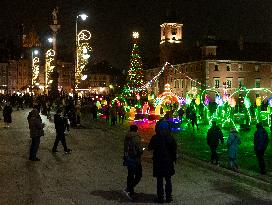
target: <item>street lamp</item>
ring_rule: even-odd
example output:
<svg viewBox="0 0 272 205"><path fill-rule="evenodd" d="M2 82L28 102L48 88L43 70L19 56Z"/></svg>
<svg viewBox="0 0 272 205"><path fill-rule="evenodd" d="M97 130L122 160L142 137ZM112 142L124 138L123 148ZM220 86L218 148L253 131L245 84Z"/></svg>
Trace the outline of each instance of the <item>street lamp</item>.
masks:
<svg viewBox="0 0 272 205"><path fill-rule="evenodd" d="M84 21L89 17L85 14L83 13L76 16L76 50L75 65L75 83L74 83L76 87L76 84L78 84L78 77L81 77L77 75L79 74L78 71L79 73L78 68L78 62L79 58L78 43L79 45L78 40L79 40L78 37L78 21L79 17L82 21Z"/></svg>

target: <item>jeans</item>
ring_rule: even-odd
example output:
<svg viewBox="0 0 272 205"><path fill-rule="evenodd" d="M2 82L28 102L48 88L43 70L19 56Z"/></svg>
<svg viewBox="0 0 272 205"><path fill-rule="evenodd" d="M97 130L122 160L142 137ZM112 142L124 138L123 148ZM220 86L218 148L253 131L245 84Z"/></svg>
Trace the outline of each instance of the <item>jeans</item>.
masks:
<svg viewBox="0 0 272 205"><path fill-rule="evenodd" d="M66 143L65 135L64 133L60 133L62 134L57 133L53 148L52 147L52 151L56 151L57 149L57 147L60 140L62 144L65 152L68 150Z"/></svg>
<svg viewBox="0 0 272 205"><path fill-rule="evenodd" d="M40 137L33 137L32 140L30 148L30 155L29 159L34 159L38 158L36 156L39 146L40 142Z"/></svg>
<svg viewBox="0 0 272 205"><path fill-rule="evenodd" d="M163 179L165 179L165 191L166 199L170 199L172 196L172 187L171 176L167 176L169 177L157 177L157 195L159 200L163 200L164 198L164 192Z"/></svg>
<svg viewBox="0 0 272 205"><path fill-rule="evenodd" d="M128 167L127 185L127 191L131 193L129 194L134 194L134 188L140 181L142 177L142 166L143 165L139 164L134 168Z"/></svg>

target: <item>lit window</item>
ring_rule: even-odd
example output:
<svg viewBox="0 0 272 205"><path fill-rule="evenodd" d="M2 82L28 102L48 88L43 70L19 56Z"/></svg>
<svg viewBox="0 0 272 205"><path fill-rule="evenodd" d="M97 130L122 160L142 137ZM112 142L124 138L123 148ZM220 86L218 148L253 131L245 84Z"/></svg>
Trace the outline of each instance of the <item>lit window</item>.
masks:
<svg viewBox="0 0 272 205"><path fill-rule="evenodd" d="M177 33L177 28L172 28L171 31L172 35L176 35Z"/></svg>
<svg viewBox="0 0 272 205"><path fill-rule="evenodd" d="M238 67L238 71L242 71L243 69L243 65L239 64Z"/></svg>
<svg viewBox="0 0 272 205"><path fill-rule="evenodd" d="M215 88L219 88L220 84L220 78L214 78L214 86Z"/></svg>
<svg viewBox="0 0 272 205"><path fill-rule="evenodd" d="M226 84L227 88L232 88L232 78L226 78Z"/></svg>
<svg viewBox="0 0 272 205"><path fill-rule="evenodd" d="M255 65L255 71L258 72L260 71L260 66L259 65Z"/></svg>

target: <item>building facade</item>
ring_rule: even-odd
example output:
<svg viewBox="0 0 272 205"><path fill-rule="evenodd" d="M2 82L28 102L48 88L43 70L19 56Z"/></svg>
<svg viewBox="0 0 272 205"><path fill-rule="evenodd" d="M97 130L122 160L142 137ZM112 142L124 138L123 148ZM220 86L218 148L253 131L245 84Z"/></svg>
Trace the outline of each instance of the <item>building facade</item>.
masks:
<svg viewBox="0 0 272 205"><path fill-rule="evenodd" d="M237 98L241 92L249 91L249 97L256 97L260 96L264 98L272 95L267 93L272 90L272 61L270 44L258 43L249 43L245 42L240 38L238 42L232 41L221 41L210 38L206 39L195 48L185 49L180 45L178 53L176 49L177 45L182 44L182 24L173 23L166 23L161 25L160 59L162 66L160 67L147 70L146 75L146 80L151 81L161 70L164 63L168 62L172 65L166 66L164 71L154 83L153 81L149 90L157 95L163 92L164 86L168 82L170 85L173 93L183 97L187 94L198 92L199 93L204 91L211 92L214 97L216 93L221 95L226 94L230 95L236 93L233 97ZM176 34L173 39L173 25L175 25L174 34Z"/></svg>

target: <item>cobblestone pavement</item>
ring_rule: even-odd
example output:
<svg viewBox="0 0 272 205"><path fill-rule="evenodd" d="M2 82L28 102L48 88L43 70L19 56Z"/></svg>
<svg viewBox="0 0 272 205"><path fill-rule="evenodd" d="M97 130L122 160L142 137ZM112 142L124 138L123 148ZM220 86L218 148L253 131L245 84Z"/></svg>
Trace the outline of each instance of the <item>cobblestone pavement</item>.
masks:
<svg viewBox="0 0 272 205"><path fill-rule="evenodd" d="M38 156L42 160L39 162L32 162L28 160L28 152L30 143L29 132L26 117L29 110L13 111L13 122L10 128L4 128L1 119L0 124L0 205L27 205L31 204L40 205L74 205L97 204L101 205L108 204L132 204L124 196L121 191L124 187L126 178L126 170L122 165L121 157L122 155L122 142L123 136L126 131L124 127L119 126L111 127L102 122L93 122L84 128L78 129L72 129L70 134L67 137L68 146L73 150L72 154L64 155L61 145L59 145L58 154L52 154L51 149L55 138L53 123L42 117L46 124L45 134L47 135L42 138ZM272 194L266 192L231 179L231 178L200 167L190 162L185 162L179 159L176 168L176 174L173 178L174 201L172 204L246 204L272 204ZM156 182L152 176L151 153L145 151L143 162L143 178L135 190L138 194L136 200L133 204L152 204L155 197L156 189Z"/></svg>

